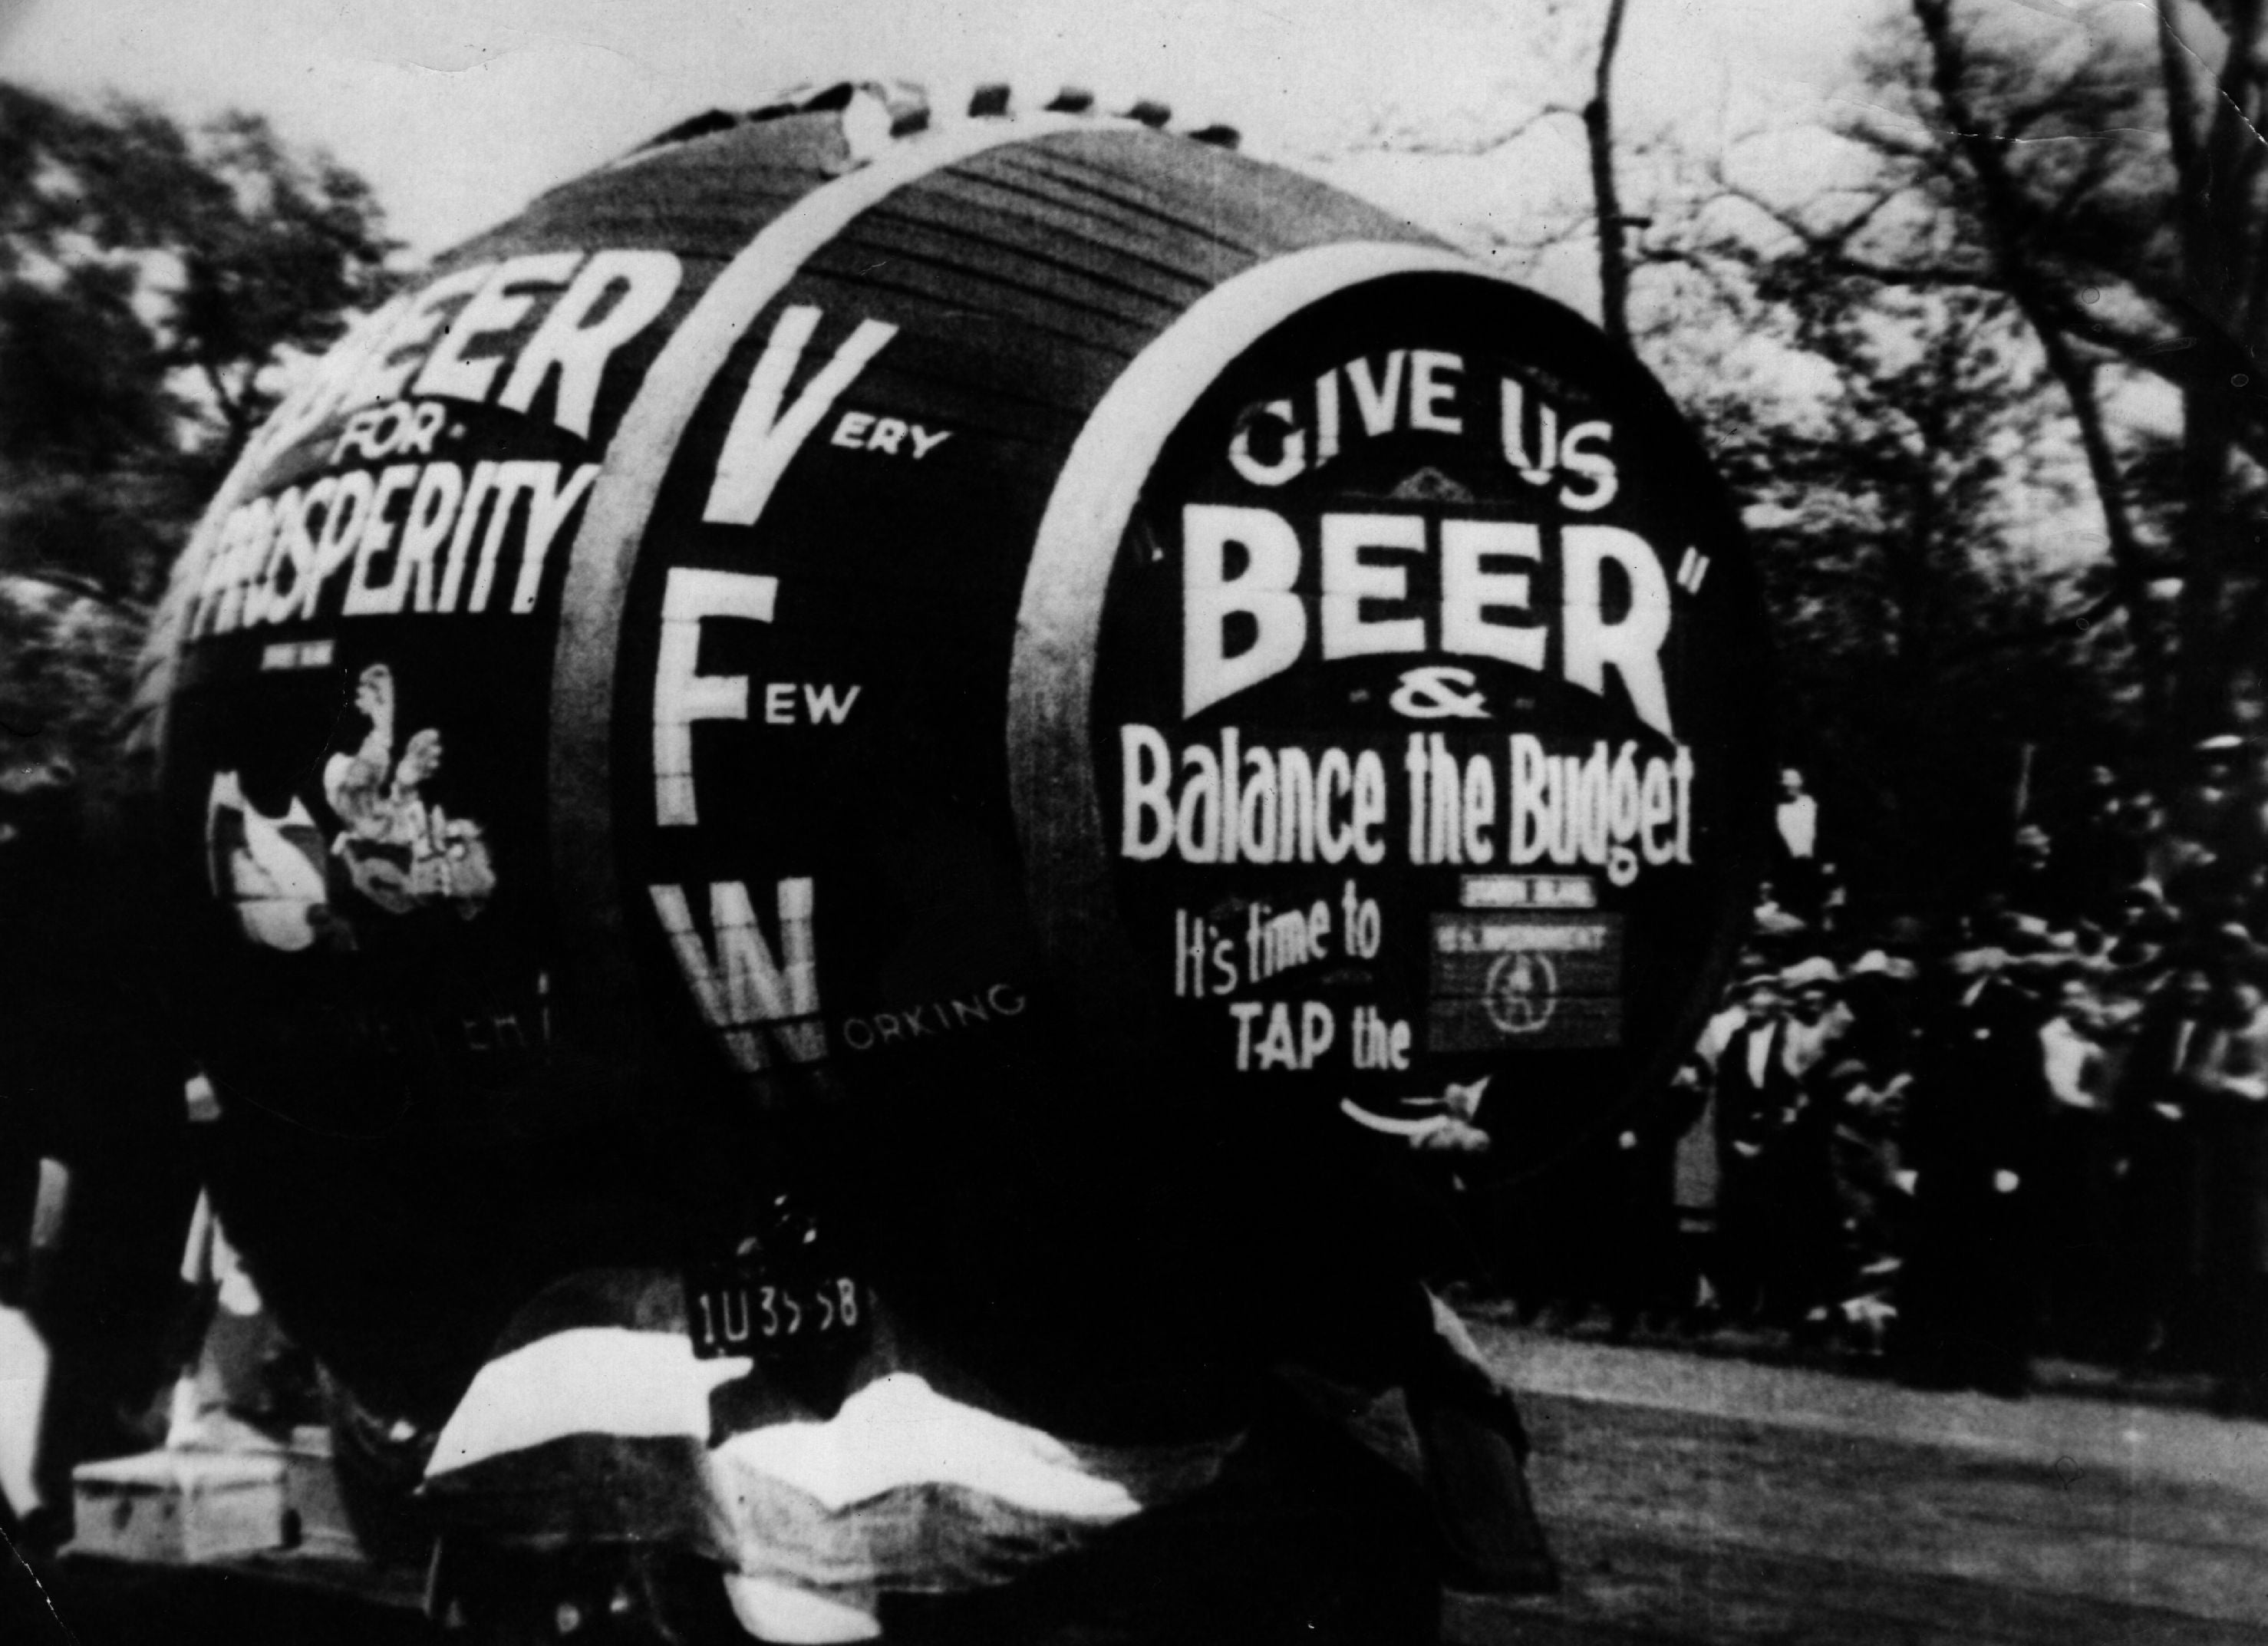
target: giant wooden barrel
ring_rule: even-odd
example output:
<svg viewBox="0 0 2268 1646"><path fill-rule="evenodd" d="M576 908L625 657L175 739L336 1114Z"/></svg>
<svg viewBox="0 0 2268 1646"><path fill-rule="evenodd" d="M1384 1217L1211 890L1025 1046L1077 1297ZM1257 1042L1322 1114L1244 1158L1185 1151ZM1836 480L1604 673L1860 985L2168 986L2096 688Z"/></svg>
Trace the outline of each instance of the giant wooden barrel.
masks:
<svg viewBox="0 0 2268 1646"><path fill-rule="evenodd" d="M874 1257L979 1303L1127 1185L1188 1168L1204 1193L1360 1195L1347 1160L1451 1133L1513 1170L1544 1164L1665 1072L1690 1036L1751 891L1764 808L1765 633L1740 528L1697 442L1643 369L1587 323L1367 203L1228 151L1126 121L988 118L857 147L839 110L704 123L559 189L450 255L340 344L256 439L178 569L151 661L184 1030L222 1096L213 1168L225 1215L282 1314L335 1364L412 1406L445 1403L504 1310L569 1266L666 1259L684 1221L770 1146L756 1118L826 1108L854 1116L832 1145L885 1228Z"/></svg>

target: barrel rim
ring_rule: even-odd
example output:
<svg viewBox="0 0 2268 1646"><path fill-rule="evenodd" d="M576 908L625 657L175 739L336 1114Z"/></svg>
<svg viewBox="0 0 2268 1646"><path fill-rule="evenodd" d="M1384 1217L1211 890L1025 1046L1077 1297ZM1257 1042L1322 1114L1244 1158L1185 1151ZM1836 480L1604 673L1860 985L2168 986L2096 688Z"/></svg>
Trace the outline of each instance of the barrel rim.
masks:
<svg viewBox="0 0 2268 1646"><path fill-rule="evenodd" d="M1560 314L1590 332L1647 418L1662 417L1686 432L1689 452L1710 478L1712 532L1745 551L1745 534L1705 448L1644 363L1565 306L1472 256L1418 242L1346 240L1304 248L1250 266L1204 296L1138 354L1095 406L1058 476L1030 560L1014 641L1005 727L1011 798L1022 854L1025 890L1044 958L1083 1039L1108 1066L1128 1070L1154 1060L1154 1049L1168 1043L1163 1008L1118 918L1115 862L1098 783L1093 714L1101 626L1125 537L1158 461L1204 395L1251 350L1311 309L1372 285L1416 276L1470 278ZM1728 915L1701 953L1676 1027L1584 1135L1619 1124L1628 1100L1666 1076L1695 1034L1742 939ZM1741 807L1742 823L1726 841L1724 908L1744 907L1762 864L1756 837L1765 808ZM1518 1174L1549 1170L1564 1149Z"/></svg>
<svg viewBox="0 0 2268 1646"><path fill-rule="evenodd" d="M736 345L799 277L807 262L865 213L901 189L993 150L1098 129L1098 122L1070 114L1039 114L1002 122L972 122L895 143L871 161L812 188L762 226L708 285L672 332L617 422L570 553L554 652L549 764L552 870L558 896L562 942L586 981L589 1008L608 1018L585 1037L589 1054L635 1077L645 1039L629 936L632 924L611 835L587 820L606 816L615 791L620 633L584 614L618 613L641 557L655 506L682 440ZM754 502L751 526L770 498L770 486Z"/></svg>
<svg viewBox="0 0 2268 1646"><path fill-rule="evenodd" d="M1420 273L1475 277L1533 297L1512 278L1448 247L1416 241L1340 240L1301 248L1248 266L1197 299L1130 362L1091 411L1056 479L1030 557L1017 619L1005 722L1011 789L1028 902L1051 973L1064 985L1081 1034L1116 1052L1157 1040L1133 949L1107 915L1115 900L1104 822L1089 749L1094 671L1109 580L1142 491L1167 441L1223 372L1268 336L1316 305L1377 282Z"/></svg>

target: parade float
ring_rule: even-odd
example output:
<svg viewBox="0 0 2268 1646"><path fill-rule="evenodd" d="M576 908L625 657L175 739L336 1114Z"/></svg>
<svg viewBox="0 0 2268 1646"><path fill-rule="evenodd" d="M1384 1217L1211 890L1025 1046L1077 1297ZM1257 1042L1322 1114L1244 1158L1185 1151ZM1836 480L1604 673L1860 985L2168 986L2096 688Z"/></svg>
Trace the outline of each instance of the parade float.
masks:
<svg viewBox="0 0 2268 1646"><path fill-rule="evenodd" d="M251 445L178 566L145 663L144 741L157 754L177 1015L217 1100L207 1149L212 1201L267 1303L372 1430L465 1451L470 1391L542 1334L529 1312L593 1273L667 1275L638 1323L704 1391L746 1373L817 1424L855 1406L887 1345L927 1344L987 1411L1079 1444L1179 1443L1224 1424L1223 1370L1300 1347L1299 1323L1426 1262L1407 1185L1447 1160L1469 1194L1546 1170L1670 1075L1723 973L1760 860L1771 712L1761 600L1735 517L1698 441L1643 368L1580 316L1375 205L1233 151L1233 136L1061 107L1014 116L997 97L946 122L896 88L846 86L671 132L443 256L316 365ZM553 1516L545 1536L608 1536L598 1510Z"/></svg>

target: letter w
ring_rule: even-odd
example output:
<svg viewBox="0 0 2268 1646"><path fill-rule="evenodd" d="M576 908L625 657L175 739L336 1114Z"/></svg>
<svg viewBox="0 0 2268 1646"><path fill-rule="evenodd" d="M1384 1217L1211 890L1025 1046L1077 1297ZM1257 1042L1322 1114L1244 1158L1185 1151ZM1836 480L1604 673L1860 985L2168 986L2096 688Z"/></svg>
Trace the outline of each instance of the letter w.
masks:
<svg viewBox="0 0 2268 1646"><path fill-rule="evenodd" d="M783 312L755 366L725 442L703 518L709 522L746 526L756 522L785 468L837 398L898 331L893 324L869 319L862 322L781 415L788 382L818 326L821 312L813 306L794 306Z"/></svg>
<svg viewBox="0 0 2268 1646"><path fill-rule="evenodd" d="M777 963L757 921L744 883L737 882L711 883L711 919L717 946L713 954L695 926L683 889L667 884L649 887L652 903L704 1020L717 1030L735 1066L750 1074L768 1067L770 1060L760 1030L767 1027L791 1062L817 1062L826 1055L824 1026L818 1019L819 1003L812 930L814 883L808 877L780 881L776 889L784 966Z"/></svg>
<svg viewBox="0 0 2268 1646"><path fill-rule="evenodd" d="M808 717L814 724L825 723L842 724L853 706L863 687L853 685L839 698L835 685L806 685L804 690Z"/></svg>

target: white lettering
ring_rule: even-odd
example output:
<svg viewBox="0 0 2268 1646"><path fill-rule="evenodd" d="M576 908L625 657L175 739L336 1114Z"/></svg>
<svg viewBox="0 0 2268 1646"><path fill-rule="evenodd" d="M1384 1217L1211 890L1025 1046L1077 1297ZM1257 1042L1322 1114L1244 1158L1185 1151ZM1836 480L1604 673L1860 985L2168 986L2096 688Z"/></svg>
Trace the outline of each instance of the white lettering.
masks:
<svg viewBox="0 0 2268 1646"><path fill-rule="evenodd" d="M379 614L387 611L393 579L384 587L372 587L367 580L372 558L390 551L397 525L388 518L389 505L396 494L416 480L421 471L416 464L403 464L388 468L380 478L355 551L355 562L342 607L342 616Z"/></svg>
<svg viewBox="0 0 2268 1646"><path fill-rule="evenodd" d="M645 328L666 306L682 277L680 262L673 253L651 250L606 250L593 255L523 348L497 403L525 414L555 369L559 375L552 421L579 437L587 438L605 368L615 352Z"/></svg>
<svg viewBox="0 0 2268 1646"><path fill-rule="evenodd" d="M1416 514L1328 514L1323 516L1321 531L1322 582L1322 651L1324 660L1382 653L1424 651L1425 644L1424 618L1418 616L1367 621L1361 613L1366 599L1394 603L1408 598L1406 564L1381 565L1362 560L1364 549L1425 550L1425 520Z"/></svg>
<svg viewBox="0 0 2268 1646"><path fill-rule="evenodd" d="M1668 580L1651 547L1633 532L1609 526L1569 526L1563 534L1565 675L1572 683L1603 695L1605 670L1611 666L1618 674L1641 721L1667 735L1674 735L1659 653L1671 624L1672 607ZM1619 621L1606 620L1602 567L1609 560L1621 569L1629 585L1629 609Z"/></svg>
<svg viewBox="0 0 2268 1646"><path fill-rule="evenodd" d="M410 513L401 528L401 552L394 556L394 572L383 588L372 593L370 609L376 616L399 612L405 601L414 601L421 613L433 611L433 552L449 539L449 527L465 494L465 472L452 462L429 462L417 478L417 489L410 496Z"/></svg>
<svg viewBox="0 0 2268 1646"><path fill-rule="evenodd" d="M1441 646L1447 652L1493 657L1540 673L1545 666L1547 631L1541 624L1515 625L1490 620L1486 613L1492 609L1526 614L1530 607L1530 579L1526 572L1489 572L1484 562L1502 557L1541 559L1538 528L1528 523L1450 520L1442 522L1440 541Z"/></svg>
<svg viewBox="0 0 2268 1646"><path fill-rule="evenodd" d="M1454 435L1463 433L1462 419L1453 409L1457 388L1454 381L1442 380L1462 372L1462 360L1457 354L1421 349L1411 354L1410 421L1412 428ZM1446 411L1440 409L1443 401L1452 402L1452 409Z"/></svg>
<svg viewBox="0 0 2268 1646"><path fill-rule="evenodd" d="M755 918L745 884L738 881L711 883L711 913L714 953L695 926L683 889L674 885L650 886L650 897L703 1017L719 1034L727 1053L743 1072L760 1072L770 1062L760 1030L767 1030L791 1062L813 1062L826 1056L825 1031L818 1017L820 1007L813 933L814 886L808 878L777 882L776 890L784 963L777 960Z"/></svg>
<svg viewBox="0 0 2268 1646"><path fill-rule="evenodd" d="M1587 756L1552 756L1533 734L1511 735L1506 766L1510 794L1507 860L1516 867L1545 860L1562 867L1580 863L1605 870L1609 882L1624 887L1636 880L1641 866L1690 863L1690 785L1695 767L1690 748L1678 743L1670 757L1638 758L1638 743L1625 740L1617 749L1598 740ZM1590 907L1594 897L1587 881L1572 882L1565 888L1539 878L1526 883L1506 882L1501 889L1518 893L1508 901Z"/></svg>
<svg viewBox="0 0 2268 1646"><path fill-rule="evenodd" d="M534 467L530 519L511 608L514 613L526 614L534 609L549 549L574 508L595 481L600 466L594 462L578 466L563 486L560 484L561 465L554 461Z"/></svg>
<svg viewBox="0 0 2268 1646"><path fill-rule="evenodd" d="M1395 428L1403 374L1408 351L1397 350L1388 354L1382 387L1373 376L1367 358L1359 358L1348 362L1345 368L1366 433L1373 437L1391 432Z"/></svg>
<svg viewBox="0 0 2268 1646"><path fill-rule="evenodd" d="M1579 491L1572 483L1562 487L1558 498L1564 506L1580 512L1594 512L1612 501L1618 490L1618 472L1613 459L1605 453L1587 450L1588 443L1594 440L1602 444L1612 439L1612 425L1604 421L1592 419L1577 424L1567 432L1561 452L1561 465L1588 481L1588 490Z"/></svg>
<svg viewBox="0 0 2268 1646"><path fill-rule="evenodd" d="M348 404L374 406L399 399L424 349L440 323L444 306L460 299L469 299L488 278L496 265L480 262L441 277L411 297L409 303L368 358L346 397Z"/></svg>
<svg viewBox="0 0 2268 1646"><path fill-rule="evenodd" d="M851 686L838 697L837 689L831 684L806 684L803 689L806 716L813 724L842 724L850 713L862 689L857 685Z"/></svg>
<svg viewBox="0 0 2268 1646"><path fill-rule="evenodd" d="M1290 523L1270 511L1216 505L1189 505L1183 510L1184 715L1189 715L1290 667L1305 645L1307 627L1305 609L1292 588L1301 563L1299 540ZM1250 616L1257 629L1251 645L1233 658L1227 652L1229 618L1241 615ZM1248 565L1235 579L1226 575L1226 550L1233 542L1244 550Z"/></svg>
<svg viewBox="0 0 2268 1646"><path fill-rule="evenodd" d="M1270 487L1282 484L1306 470L1306 434L1295 423L1292 402L1280 400L1256 409L1240 419L1228 450L1229 461L1239 476L1252 484ZM1285 424L1286 432L1280 437L1278 455L1272 463L1264 463L1254 457L1249 447L1252 427L1258 416L1263 414Z"/></svg>
<svg viewBox="0 0 2268 1646"><path fill-rule="evenodd" d="M787 465L832 405L898 330L894 324L865 319L783 413L789 380L816 330L821 314L816 306L799 305L784 309L758 360L726 437L703 518L712 523L750 525L757 520Z"/></svg>
<svg viewBox="0 0 2268 1646"><path fill-rule="evenodd" d="M702 624L711 619L770 622L779 584L774 577L686 567L672 567L665 591L662 632L654 690L653 758L658 823L662 826L691 825L698 822L693 772L693 725L702 720L746 720L748 679L744 675L707 675L698 670Z"/></svg>
<svg viewBox="0 0 2268 1646"><path fill-rule="evenodd" d="M1165 739L1154 728L1137 724L1121 726L1122 763L1122 856L1137 860L1151 860L1163 856L1174 843L1174 812L1171 801L1172 757Z"/></svg>
<svg viewBox="0 0 2268 1646"><path fill-rule="evenodd" d="M456 314L419 373L414 393L483 402L504 360L498 356L467 361L466 350L478 338L511 330L524 319L535 300L517 288L563 285L581 261L581 253L570 251L528 255L500 263Z"/></svg>
<svg viewBox="0 0 2268 1646"><path fill-rule="evenodd" d="M1538 398L1538 440L1532 456L1528 446L1525 424L1525 388L1517 379L1500 379L1501 446L1506 461L1531 485L1547 485L1558 461L1557 412L1554 407Z"/></svg>

